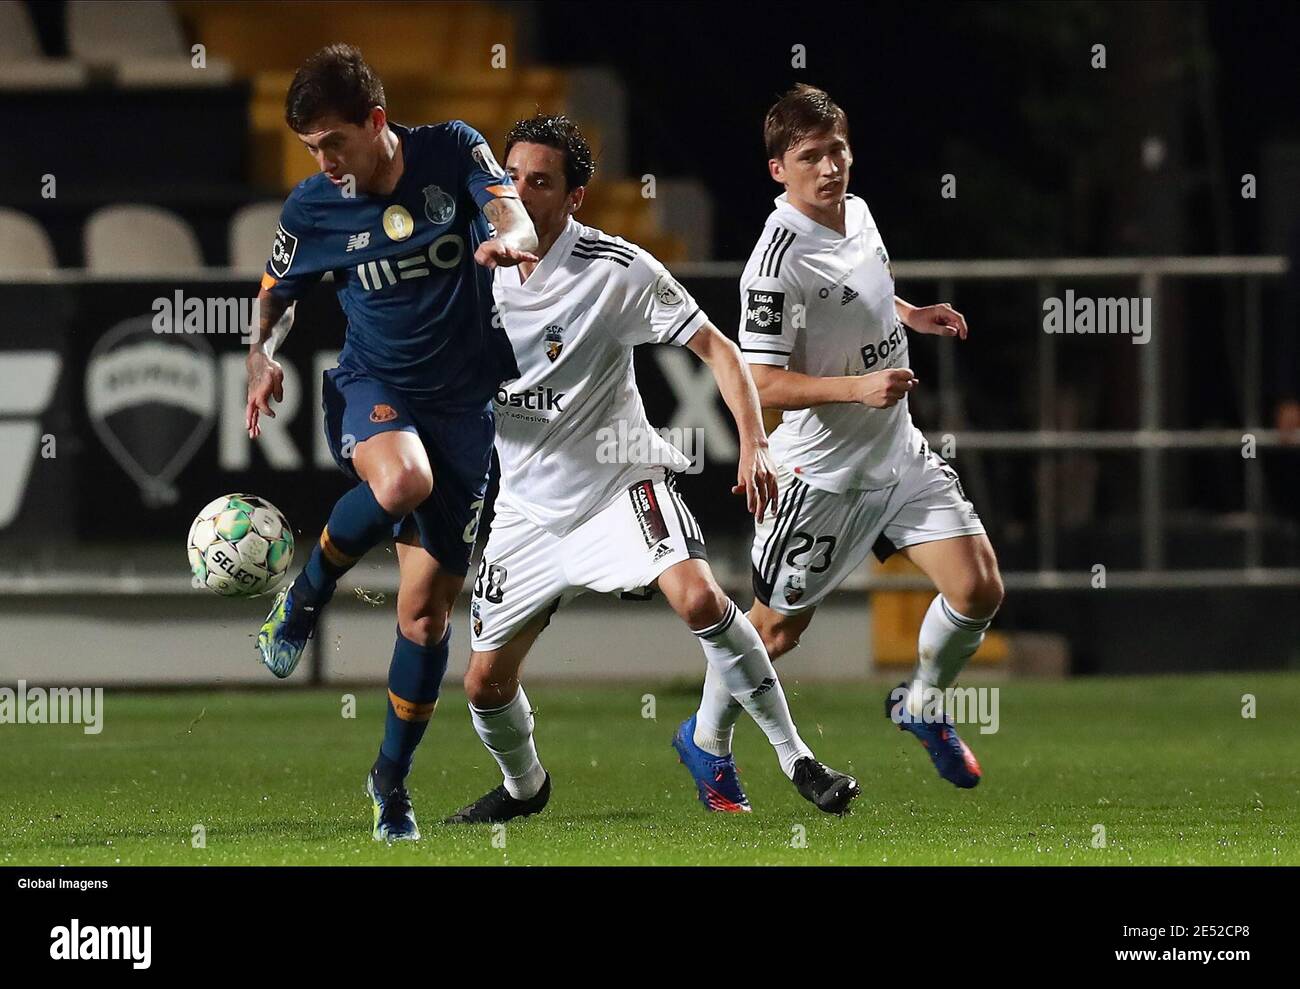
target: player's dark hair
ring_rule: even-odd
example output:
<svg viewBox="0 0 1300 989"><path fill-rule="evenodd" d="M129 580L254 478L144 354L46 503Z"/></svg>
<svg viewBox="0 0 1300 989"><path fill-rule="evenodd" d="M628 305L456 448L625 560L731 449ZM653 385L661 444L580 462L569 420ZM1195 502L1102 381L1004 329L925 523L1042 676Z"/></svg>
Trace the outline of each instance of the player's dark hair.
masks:
<svg viewBox="0 0 1300 989"><path fill-rule="evenodd" d="M359 49L348 44L333 44L319 50L309 57L296 72L286 95L285 120L295 133L307 133L311 125L333 114L346 122L359 125L364 123L375 106L386 108L384 88L378 76L365 61Z"/></svg>
<svg viewBox="0 0 1300 989"><path fill-rule="evenodd" d="M505 157L516 143L535 143L563 151L566 192L589 183L595 170L595 162L589 145L575 123L563 114L539 114L516 122L507 134L505 145Z"/></svg>
<svg viewBox="0 0 1300 989"><path fill-rule="evenodd" d="M792 147L809 136L828 131L840 131L847 142L849 132L846 114L825 91L805 83L799 83L780 98L767 113L763 131L766 150L770 159L779 159Z"/></svg>

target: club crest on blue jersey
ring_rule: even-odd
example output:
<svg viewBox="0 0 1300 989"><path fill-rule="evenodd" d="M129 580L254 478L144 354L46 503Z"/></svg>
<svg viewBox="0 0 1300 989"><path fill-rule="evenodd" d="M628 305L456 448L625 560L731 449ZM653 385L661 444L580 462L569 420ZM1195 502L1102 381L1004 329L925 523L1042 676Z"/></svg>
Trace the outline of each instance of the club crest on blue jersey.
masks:
<svg viewBox="0 0 1300 989"><path fill-rule="evenodd" d="M456 207L454 198L435 184L426 186L423 190L424 198L424 211L428 220L435 225L441 225L449 223L454 218Z"/></svg>
<svg viewBox="0 0 1300 989"><path fill-rule="evenodd" d="M562 352L563 346L563 328L555 323L546 327L544 333L544 343L546 355L551 362L556 361Z"/></svg>
<svg viewBox="0 0 1300 989"><path fill-rule="evenodd" d="M414 231L414 222L409 212L403 207L399 205L392 205L385 210L383 216L383 228L390 239L401 241L409 238Z"/></svg>

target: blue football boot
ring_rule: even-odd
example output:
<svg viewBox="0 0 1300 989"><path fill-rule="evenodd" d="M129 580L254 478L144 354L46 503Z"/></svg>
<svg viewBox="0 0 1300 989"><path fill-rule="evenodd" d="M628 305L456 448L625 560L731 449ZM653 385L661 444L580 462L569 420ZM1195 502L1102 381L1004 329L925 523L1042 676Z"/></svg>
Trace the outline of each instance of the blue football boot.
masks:
<svg viewBox="0 0 1300 989"><path fill-rule="evenodd" d="M947 781L960 788L975 788L982 778L981 768L975 756L959 736L949 715L945 712L940 720L927 720L909 715L905 706L908 686L904 681L887 696L885 704L886 716L897 724L900 730L911 732L924 747L939 775Z"/></svg>
<svg viewBox="0 0 1300 989"><path fill-rule="evenodd" d="M291 675L300 659L308 641L314 634L320 611L320 606L299 605L295 600L292 585L277 594L272 608L258 635L257 646L263 663L277 678L285 678Z"/></svg>
<svg viewBox="0 0 1300 989"><path fill-rule="evenodd" d="M731 754L720 757L706 752L697 746L693 740L697 714L693 715L680 725L672 740L672 745L695 781L699 800L709 811L729 813L749 813L752 808L740 784L734 759Z"/></svg>
<svg viewBox="0 0 1300 989"><path fill-rule="evenodd" d="M373 808L372 837L376 840L391 842L404 840L417 841L421 838L408 792L404 784L400 782L385 793L377 777L377 766L368 774L365 789L372 802Z"/></svg>

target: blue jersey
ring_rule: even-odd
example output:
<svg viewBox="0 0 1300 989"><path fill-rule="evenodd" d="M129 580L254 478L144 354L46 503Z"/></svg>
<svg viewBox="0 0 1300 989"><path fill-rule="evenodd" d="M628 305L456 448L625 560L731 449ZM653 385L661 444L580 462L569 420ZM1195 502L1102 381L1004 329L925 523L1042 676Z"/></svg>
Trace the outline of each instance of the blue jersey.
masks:
<svg viewBox="0 0 1300 989"><path fill-rule="evenodd" d="M501 382L519 375L505 329L493 325L492 273L472 260L476 249L490 234L481 207L496 196L515 196L512 184L496 162L483 136L462 121L410 128L389 124L402 144L403 172L391 194L347 196L321 172L300 183L286 198L263 285L272 295L290 302L302 296L330 270L347 323L346 341L339 358L339 366L369 375L411 396L450 410L486 403Z"/></svg>

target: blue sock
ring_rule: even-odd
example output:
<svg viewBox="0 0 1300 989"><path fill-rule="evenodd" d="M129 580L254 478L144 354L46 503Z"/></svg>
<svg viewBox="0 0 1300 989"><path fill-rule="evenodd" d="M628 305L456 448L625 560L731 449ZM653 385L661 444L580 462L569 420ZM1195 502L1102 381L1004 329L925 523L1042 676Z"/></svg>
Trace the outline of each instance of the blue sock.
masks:
<svg viewBox="0 0 1300 989"><path fill-rule="evenodd" d="M343 495L334 506L326 526L305 567L294 582L295 599L306 597L323 605L332 596L337 580L388 534L399 519L391 515L378 503L368 483L362 482Z"/></svg>
<svg viewBox="0 0 1300 989"><path fill-rule="evenodd" d="M414 752L424 734L435 707L440 688L448 663L451 628L449 624L446 634L440 643L421 646L407 639L398 631L388 678L388 698L384 737L377 765L381 780L393 785L405 778L410 768Z"/></svg>

